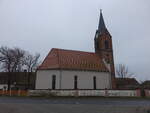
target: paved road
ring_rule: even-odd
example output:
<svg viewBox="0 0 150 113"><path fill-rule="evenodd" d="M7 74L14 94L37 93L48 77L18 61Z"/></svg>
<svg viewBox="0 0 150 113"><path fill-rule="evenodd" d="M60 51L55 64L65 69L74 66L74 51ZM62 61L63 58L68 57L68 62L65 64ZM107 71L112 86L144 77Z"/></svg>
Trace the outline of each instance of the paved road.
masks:
<svg viewBox="0 0 150 113"><path fill-rule="evenodd" d="M27 103L34 104L85 104L102 105L115 105L124 106L128 105L133 106L150 106L150 99L131 98L121 98L123 99L119 98L55 98L57 97L53 98L36 98L20 97L0 97L0 103L18 103L22 104L20 103L29 104Z"/></svg>
<svg viewBox="0 0 150 113"><path fill-rule="evenodd" d="M50 99L42 98L27 98L7 97L0 97L0 113L150 113L150 100L142 99L128 99L102 98L48 98Z"/></svg>

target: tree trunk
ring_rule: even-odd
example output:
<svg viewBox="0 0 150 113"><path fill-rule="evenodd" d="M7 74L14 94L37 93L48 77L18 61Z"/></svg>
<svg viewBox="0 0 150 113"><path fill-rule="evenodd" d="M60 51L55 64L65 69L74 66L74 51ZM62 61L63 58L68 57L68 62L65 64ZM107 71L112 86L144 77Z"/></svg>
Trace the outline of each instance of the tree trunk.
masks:
<svg viewBox="0 0 150 113"><path fill-rule="evenodd" d="M11 82L11 72L8 72L8 83L7 81L8 89L6 90L10 90Z"/></svg>

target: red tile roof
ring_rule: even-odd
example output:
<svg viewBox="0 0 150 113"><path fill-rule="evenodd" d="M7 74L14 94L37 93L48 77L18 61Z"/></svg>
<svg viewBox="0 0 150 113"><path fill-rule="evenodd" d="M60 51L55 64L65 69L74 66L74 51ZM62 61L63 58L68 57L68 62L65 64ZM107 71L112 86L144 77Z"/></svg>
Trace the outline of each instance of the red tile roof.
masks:
<svg viewBox="0 0 150 113"><path fill-rule="evenodd" d="M97 54L90 52L86 52L70 50L59 49L53 48L49 53L41 65L38 69L40 70L45 69L45 70L50 69L59 69L76 70L84 70L95 71L99 71L108 72L108 70L105 66L102 60Z"/></svg>

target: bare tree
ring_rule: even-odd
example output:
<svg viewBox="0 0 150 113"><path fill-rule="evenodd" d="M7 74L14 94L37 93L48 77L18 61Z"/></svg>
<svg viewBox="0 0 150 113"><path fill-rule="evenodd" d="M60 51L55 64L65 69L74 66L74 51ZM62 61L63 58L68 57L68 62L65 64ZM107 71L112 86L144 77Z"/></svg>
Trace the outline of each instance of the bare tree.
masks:
<svg viewBox="0 0 150 113"><path fill-rule="evenodd" d="M11 76L12 72L23 72L24 70L25 69L26 69L28 73L29 72L35 71L39 63L38 61L40 56L40 54L33 55L26 51L19 48L13 48L3 47L4 46L0 47L0 65L3 71L8 72L8 90L10 89L11 81ZM28 75L29 77L29 74Z"/></svg>
<svg viewBox="0 0 150 113"><path fill-rule="evenodd" d="M28 73L27 74L27 78L28 76L27 81L27 87L25 88L29 89L30 87L30 78L32 74L32 72L34 72L37 68L39 64L38 59L39 61L40 54L31 55L31 54L27 52L24 59L24 64Z"/></svg>
<svg viewBox="0 0 150 113"><path fill-rule="evenodd" d="M15 48L1 47L0 50L0 60L2 68L5 72L9 72L8 75L8 90L10 89L11 81L11 72L21 71L21 69L22 61L24 57L25 51L24 51L19 48Z"/></svg>
<svg viewBox="0 0 150 113"><path fill-rule="evenodd" d="M26 67L26 70L29 72L35 71L39 63L38 61L40 56L40 54L37 54L33 55L26 51L19 48L15 48L1 47L0 50L0 63L2 67L2 69L6 72L20 72L24 71L24 67Z"/></svg>
<svg viewBox="0 0 150 113"><path fill-rule="evenodd" d="M116 67L116 72L117 76L121 78L126 78L134 76L133 75L133 73L130 73L127 66L123 64L118 64Z"/></svg>
<svg viewBox="0 0 150 113"><path fill-rule="evenodd" d="M40 54L36 53L38 54L32 55L30 53L26 53L25 60L24 58L24 63L27 68L27 72L32 72L36 70L39 64L39 61L38 61L40 57Z"/></svg>
<svg viewBox="0 0 150 113"><path fill-rule="evenodd" d="M1 47L0 50L0 61L2 65L2 69L5 69L5 71L10 72L11 72L11 65L13 61L12 56L11 50L9 48L5 47Z"/></svg>
<svg viewBox="0 0 150 113"><path fill-rule="evenodd" d="M12 71L15 72L19 72L23 71L22 66L23 68L23 60L25 56L25 51L19 48L15 48L12 50L13 56L13 60L14 58L13 63L13 67Z"/></svg>
<svg viewBox="0 0 150 113"><path fill-rule="evenodd" d="M7 72L12 72L21 71L21 67L22 63L25 53L25 51L20 49L21 48L13 48L13 49L6 47L1 47L0 50L0 61L2 65L3 70Z"/></svg>

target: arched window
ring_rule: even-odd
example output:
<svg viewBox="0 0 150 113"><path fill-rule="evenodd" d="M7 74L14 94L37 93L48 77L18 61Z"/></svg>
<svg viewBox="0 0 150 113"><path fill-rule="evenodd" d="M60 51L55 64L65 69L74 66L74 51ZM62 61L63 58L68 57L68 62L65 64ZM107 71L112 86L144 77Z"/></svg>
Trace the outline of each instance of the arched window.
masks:
<svg viewBox="0 0 150 113"><path fill-rule="evenodd" d="M109 44L108 40L105 40L104 44L105 42L105 49L109 49Z"/></svg>
<svg viewBox="0 0 150 113"><path fill-rule="evenodd" d="M52 89L54 90L56 87L56 75L52 75Z"/></svg>
<svg viewBox="0 0 150 113"><path fill-rule="evenodd" d="M96 77L94 75L93 80L93 89L96 89Z"/></svg>
<svg viewBox="0 0 150 113"><path fill-rule="evenodd" d="M76 76L74 76L74 89L78 89L77 85L78 83L78 77Z"/></svg>

